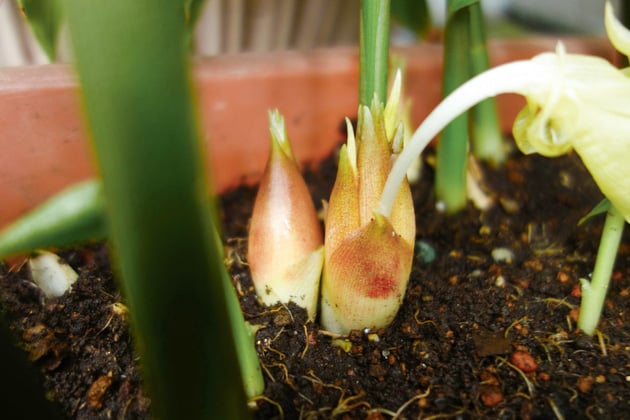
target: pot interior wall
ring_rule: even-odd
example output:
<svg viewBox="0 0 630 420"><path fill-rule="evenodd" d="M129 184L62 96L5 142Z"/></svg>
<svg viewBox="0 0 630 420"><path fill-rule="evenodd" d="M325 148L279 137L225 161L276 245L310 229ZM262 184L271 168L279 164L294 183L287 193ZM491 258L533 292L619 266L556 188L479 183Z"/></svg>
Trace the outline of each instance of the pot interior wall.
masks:
<svg viewBox="0 0 630 420"><path fill-rule="evenodd" d="M208 173L218 191L223 191L242 182L256 182L264 166L268 151L267 109L277 108L284 114L296 156L304 163L317 162L330 153L342 139L340 129L344 117L356 115L358 91L358 51L349 47L302 52L228 55L194 62L194 85L199 98L202 136L206 155L209 161ZM0 188L3 192L3 204L0 210L0 228L63 188L95 174L94 162L90 155L87 131L82 119L77 85L72 69L62 65L0 69ZM406 60L406 93L412 100L412 122L417 125L439 101L441 89L442 48L437 44L424 44L414 47L393 51ZM555 49L556 39L498 40L490 43L492 64L529 58L538 53ZM613 51L606 39L566 39L567 51L593 54L613 59ZM510 94L497 99L503 129L508 133L512 120L525 101Z"/></svg>

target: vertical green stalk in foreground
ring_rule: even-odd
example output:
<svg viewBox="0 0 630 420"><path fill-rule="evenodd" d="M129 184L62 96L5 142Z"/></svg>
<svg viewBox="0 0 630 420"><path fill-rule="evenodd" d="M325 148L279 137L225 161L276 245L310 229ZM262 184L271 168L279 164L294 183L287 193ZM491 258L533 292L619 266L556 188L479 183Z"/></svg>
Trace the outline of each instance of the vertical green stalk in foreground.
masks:
<svg viewBox="0 0 630 420"><path fill-rule="evenodd" d="M222 280L222 253L215 242L204 174L200 140L192 100L190 75L185 37L184 1L162 0L64 0L66 8L86 112L104 184L109 228L116 261L132 317L132 325L143 373L151 399L154 417L162 419L239 418L247 416L246 407L225 299L225 288Z"/></svg>
<svg viewBox="0 0 630 420"><path fill-rule="evenodd" d="M466 183L468 140L468 121L467 114L463 114L453 120L443 131L437 145L435 190L438 200L444 202L447 213L454 213L464 208L466 204ZM460 5L463 2L449 0L447 4L447 18L444 35L444 63L443 96L445 97L470 78L468 49L469 45L470 22L468 7Z"/></svg>
<svg viewBox="0 0 630 420"><path fill-rule="evenodd" d="M390 0L361 0L360 41L360 104L370 106L375 93L381 104L386 103L388 69L390 18Z"/></svg>
<svg viewBox="0 0 630 420"><path fill-rule="evenodd" d="M478 158L496 165L502 164L506 157L507 149L502 138L495 98L490 98L481 102L470 110L472 120L470 137L472 142L472 152ZM488 69L490 65L486 41L484 18L481 4L478 0L468 6L470 21L470 43L469 50L471 77L476 75Z"/></svg>
<svg viewBox="0 0 630 420"><path fill-rule="evenodd" d="M605 298L622 236L625 223L624 218L614 205L610 204L602 234L591 281L585 279L581 279L582 285L582 299L578 323L579 328L589 335L593 335L599 322L603 308Z"/></svg>

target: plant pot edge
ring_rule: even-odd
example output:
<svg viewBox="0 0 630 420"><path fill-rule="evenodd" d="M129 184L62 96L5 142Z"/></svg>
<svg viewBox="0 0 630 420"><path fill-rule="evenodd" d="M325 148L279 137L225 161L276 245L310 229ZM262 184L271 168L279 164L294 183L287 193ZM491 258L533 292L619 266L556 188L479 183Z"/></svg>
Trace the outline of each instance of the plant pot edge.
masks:
<svg viewBox="0 0 630 420"><path fill-rule="evenodd" d="M341 129L344 117L356 116L358 83L358 49L345 47L302 52L298 51L279 52L268 54L236 54L194 61L194 90L199 103L200 129L207 161L207 173L218 191L224 191L241 183L256 182L264 167L268 151L269 137L267 123L267 109L278 108L285 117L287 128L296 155L302 163L315 163L330 153L343 138ZM65 187L94 175L95 171L87 138L87 131L81 117L80 101L73 71L66 65L44 66L0 69L0 149L0 187L5 193L0 218L0 228ZM410 47L393 48L393 53L402 56L406 63L406 91L412 102L412 124L418 124L440 100L441 88L442 48L440 44L425 43ZM489 43L492 65L519 59L528 59L542 51L554 51L558 38L539 37L535 38L493 40ZM614 60L616 54L605 38L564 38L563 42L570 53L587 53ZM503 130L508 132L514 117L525 101L514 94L498 97L498 108Z"/></svg>

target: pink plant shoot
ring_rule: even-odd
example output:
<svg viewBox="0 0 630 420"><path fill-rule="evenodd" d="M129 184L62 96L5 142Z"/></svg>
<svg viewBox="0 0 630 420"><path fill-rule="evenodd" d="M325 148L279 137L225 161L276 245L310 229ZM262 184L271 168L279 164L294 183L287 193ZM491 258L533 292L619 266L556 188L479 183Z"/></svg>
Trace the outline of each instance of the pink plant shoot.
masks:
<svg viewBox="0 0 630 420"><path fill-rule="evenodd" d="M388 175L396 155L403 147L403 124L399 122L395 109L398 105L400 92L400 73L398 73L386 109L375 100L371 107L360 106L358 114L358 125L356 139L349 121L347 143L341 148L338 173L328 206L325 227L325 260L322 284L321 323L327 330L344 334L354 329L379 328L387 325L393 320L403 299L412 264L415 235L415 219L411 194L408 184L405 180L399 188L390 217L386 217L376 211Z"/></svg>
<svg viewBox="0 0 630 420"><path fill-rule="evenodd" d="M269 111L271 142L270 156L263 175L255 202L249 230L248 259L255 288L262 302L268 305L293 302L306 309L310 319L315 319L319 287L324 255L323 251L321 225L309 192L292 151L286 132L283 118L278 111Z"/></svg>

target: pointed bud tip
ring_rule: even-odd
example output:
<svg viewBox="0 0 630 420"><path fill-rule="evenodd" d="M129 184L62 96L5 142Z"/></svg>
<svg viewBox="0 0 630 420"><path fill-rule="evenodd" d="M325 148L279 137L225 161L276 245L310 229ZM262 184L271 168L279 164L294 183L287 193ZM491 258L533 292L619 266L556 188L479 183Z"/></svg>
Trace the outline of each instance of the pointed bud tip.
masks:
<svg viewBox="0 0 630 420"><path fill-rule="evenodd" d="M397 67L394 79L384 111L386 131L389 139L392 137L397 123L400 119L399 110L399 104L401 99L402 83L402 73L400 68Z"/></svg>
<svg viewBox="0 0 630 420"><path fill-rule="evenodd" d="M284 118L277 108L268 111L269 125L269 129L271 137L272 153L280 151L288 158L297 164L296 160L291 147L286 130Z"/></svg>
<svg viewBox="0 0 630 420"><path fill-rule="evenodd" d="M349 118L345 119L347 131L347 138L346 145L347 151L346 151L349 162L352 168L355 175L357 170L357 161L356 140L352 123Z"/></svg>

